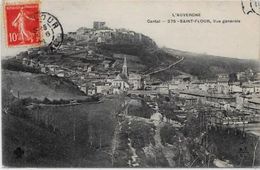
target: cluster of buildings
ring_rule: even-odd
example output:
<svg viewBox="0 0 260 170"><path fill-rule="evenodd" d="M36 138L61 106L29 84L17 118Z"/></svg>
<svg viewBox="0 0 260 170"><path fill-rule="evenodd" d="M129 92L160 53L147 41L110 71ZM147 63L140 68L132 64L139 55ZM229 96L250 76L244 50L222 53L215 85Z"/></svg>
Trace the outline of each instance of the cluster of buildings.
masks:
<svg viewBox="0 0 260 170"><path fill-rule="evenodd" d="M105 95L110 94L117 94L125 92L130 89L134 90L138 90L143 88L143 79L141 75L136 73L128 73L127 60L124 56L123 66L121 72L111 69L110 71L109 68L113 67L113 63L108 60L104 60L101 64L97 65L88 63L84 63L84 66L79 66L73 69L71 68L66 68L58 65L48 64L43 64L38 60L23 58L22 63L23 65L40 70L40 72L54 76L62 77L68 79L78 86L81 91L83 91L87 95L93 96L91 95L101 94ZM103 71L94 70L101 66Z"/></svg>
<svg viewBox="0 0 260 170"><path fill-rule="evenodd" d="M81 77L81 80L71 80L76 84L77 84L81 91L90 96L98 94L106 95L111 94L118 94L123 93L130 89L137 90L142 88L143 86L143 81L141 75L134 73L128 73L127 65L127 61L125 57L124 59L124 63L121 72L117 71L108 71L104 73L100 72L94 72L89 70L88 74L85 75L85 78ZM105 68L110 67L105 65L107 63L103 63Z"/></svg>
<svg viewBox="0 0 260 170"><path fill-rule="evenodd" d="M231 128L236 130L240 130L241 132L255 135L259 137L260 135L259 131L260 127L260 85L259 74L248 69L244 72L236 73L239 75L244 75L243 77L232 79L234 75L223 74L219 74L215 80L197 80L196 77L186 74L176 76L170 81L162 83L157 83L149 81L145 83L146 89L137 93L137 91L130 91L133 93L138 94L142 94L146 97L148 97L148 106L150 101L150 100L159 103L160 114L157 112L155 116L157 120L163 121L164 117L168 115L169 118L184 123L187 121L187 115L191 114L198 118L201 124L211 127ZM168 106L170 102L173 102L176 107L170 110L172 118L165 109L164 104ZM167 101L162 96L167 96L172 99ZM244 73L246 72L251 74Z"/></svg>
<svg viewBox="0 0 260 170"><path fill-rule="evenodd" d="M126 92L132 94L172 94L181 96L191 103L197 100L210 103L217 106L221 105L227 109L243 109L260 110L260 107L258 102L260 93L260 73L256 73L249 69L241 72L230 74L218 74L215 80L199 80L195 77L187 74L182 74L178 76L174 76L172 80L167 82L156 82L148 77L135 73L129 73L128 70L126 57L124 57L122 71L115 68L115 65L119 65L122 61L122 58L110 57L95 53L95 49L92 49L91 43L119 43L128 41L132 43L142 41L153 41L143 35L124 29L111 29L107 27L105 22L94 21L93 28L80 27L76 32L70 32L64 36L65 42L60 48L59 53L67 55L72 55L88 61L76 66L63 66L52 64L41 63L33 59L23 58L22 64L39 69L42 72L48 74L66 78L75 83L82 91L88 95L104 94L105 95ZM28 50L29 55L35 54L40 55L48 53L47 49L41 49L33 48ZM87 45L78 44L87 42ZM73 41L66 41L71 38ZM153 44L150 42L147 44Z"/></svg>
<svg viewBox="0 0 260 170"><path fill-rule="evenodd" d="M244 71L236 74L241 76L232 80L232 76L226 74L222 74L218 75L216 80L212 80L208 81L207 80L201 81L188 79L186 78L190 76L184 76L182 75L174 78L169 84L169 90L179 95L179 96L187 99L187 101L196 101L200 100L201 102L209 104L213 106L225 108L223 109L228 110L248 110L260 112L260 106L259 102L260 96L260 80L259 73L254 73L249 68L248 72L250 73L249 76Z"/></svg>
<svg viewBox="0 0 260 170"><path fill-rule="evenodd" d="M164 82L155 82L148 79L144 79L144 90L131 90L127 93L133 94L140 95L155 95L159 94L166 95L170 94L184 99L187 104L191 104L195 105L199 102L219 108L226 110L235 111L260 112L260 73L255 72L254 74L250 68L244 72L241 72L233 74L219 74L216 79L212 80L199 80L195 77L187 74L182 74L178 76L173 77L172 81Z"/></svg>
<svg viewBox="0 0 260 170"><path fill-rule="evenodd" d="M64 35L64 39L68 39L70 38L75 40L80 43L80 42L84 42L96 44L106 43L107 44L112 44L124 42L125 43L139 43L142 41L150 41L145 44L150 44L150 43L155 45L154 41L148 37L136 32L125 29L112 29L107 27L105 22L98 21L94 21L93 24L93 28L89 28L83 27L80 28L74 32L68 32L68 33Z"/></svg>
<svg viewBox="0 0 260 170"><path fill-rule="evenodd" d="M243 109L260 110L260 106L258 102L260 95L260 73L255 73L250 69L245 70L247 71L231 74L218 74L216 79L212 80L199 80L192 76L187 74L183 74L173 77L172 81L164 82L155 82L148 77L135 73L129 73L128 70L126 57L124 57L122 71L115 69L115 64L119 64L118 61L120 59L112 60L100 55L96 55L94 51L90 49L84 49L84 54L94 62L94 59L99 60L99 64L87 63L82 64L81 66L71 67L70 68L58 65L46 64L40 62L33 59L23 58L22 64L39 69L43 73L66 78L70 80L79 87L79 89L87 95L105 94L103 95L126 92L132 94L140 94L144 95L149 94L175 94L185 98L189 101L194 102L195 99L217 106L225 107L225 109ZM75 50L67 49L76 52Z"/></svg>
<svg viewBox="0 0 260 170"><path fill-rule="evenodd" d="M64 35L64 42L54 54L48 47L31 48L26 51L26 57L22 56L22 64L40 70L40 72L54 76L62 77L68 79L78 86L81 91L88 95L105 94L103 95L125 92L131 90L138 90L144 88L144 79L139 73L129 73L128 71L126 57L124 57L122 71L119 71L118 67L122 62L122 57L116 57L95 53L96 48L95 47L96 44L105 42L107 44L112 43L125 44L129 43L134 44L142 43L151 44L155 44L150 38L138 33L124 29L111 29L107 27L105 22L99 21L95 21L92 28L81 27L75 32L69 32ZM53 57L50 55L54 55L53 58L60 58L68 56L73 60L73 57L85 62L77 62L70 65L57 64L56 62L48 61L47 57ZM43 60L39 58L44 58Z"/></svg>

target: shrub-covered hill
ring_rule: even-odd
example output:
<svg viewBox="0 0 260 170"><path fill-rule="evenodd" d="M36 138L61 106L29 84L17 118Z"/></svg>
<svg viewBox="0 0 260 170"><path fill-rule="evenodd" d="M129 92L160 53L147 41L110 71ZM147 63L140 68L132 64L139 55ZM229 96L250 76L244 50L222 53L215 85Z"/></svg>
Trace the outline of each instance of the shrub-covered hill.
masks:
<svg viewBox="0 0 260 170"><path fill-rule="evenodd" d="M173 62L175 62L177 59L175 55L170 54L155 46L151 47L151 46L142 45L130 44L102 44L97 47L100 49L104 52L109 53L118 53L130 55L138 57L142 64L146 66L146 69L150 69L148 68L153 67L167 66Z"/></svg>
<svg viewBox="0 0 260 170"><path fill-rule="evenodd" d="M78 89L79 88L69 81L61 78L42 74L37 74L25 72L21 72L5 70L2 70L2 89L3 91L7 90L11 92L14 96L18 97L18 93L20 98L26 98L28 97L35 98L42 100L46 98L53 100L66 99L83 99L87 97Z"/></svg>
<svg viewBox="0 0 260 170"><path fill-rule="evenodd" d="M260 71L260 61L254 60L248 60L232 58L223 57L204 54L199 54L188 52L171 49L164 49L164 50L173 55L180 56L184 57L184 60L178 64L173 68L171 69L177 70L196 76L200 79L208 79L215 78L216 74L227 73L227 74L245 71L245 70L250 68L251 69L255 72Z"/></svg>

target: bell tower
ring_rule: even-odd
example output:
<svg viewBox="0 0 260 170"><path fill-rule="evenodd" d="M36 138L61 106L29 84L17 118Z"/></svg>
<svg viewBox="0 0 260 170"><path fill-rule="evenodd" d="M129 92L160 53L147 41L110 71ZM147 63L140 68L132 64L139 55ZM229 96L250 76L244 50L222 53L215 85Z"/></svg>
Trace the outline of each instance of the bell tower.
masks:
<svg viewBox="0 0 260 170"><path fill-rule="evenodd" d="M124 57L124 63L122 69L122 74L123 74L127 77L128 77L128 73L127 64L126 57Z"/></svg>

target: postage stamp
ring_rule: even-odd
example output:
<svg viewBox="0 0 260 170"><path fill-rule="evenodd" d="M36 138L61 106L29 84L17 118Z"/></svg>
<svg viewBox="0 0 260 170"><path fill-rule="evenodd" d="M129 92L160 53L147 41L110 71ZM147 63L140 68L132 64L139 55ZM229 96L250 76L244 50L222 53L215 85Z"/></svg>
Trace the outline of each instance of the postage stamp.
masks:
<svg viewBox="0 0 260 170"><path fill-rule="evenodd" d="M12 46L31 45L39 45L41 42L40 23L40 19L39 4L35 3L31 4L5 4L4 8L5 12L6 32L6 38L8 46Z"/></svg>

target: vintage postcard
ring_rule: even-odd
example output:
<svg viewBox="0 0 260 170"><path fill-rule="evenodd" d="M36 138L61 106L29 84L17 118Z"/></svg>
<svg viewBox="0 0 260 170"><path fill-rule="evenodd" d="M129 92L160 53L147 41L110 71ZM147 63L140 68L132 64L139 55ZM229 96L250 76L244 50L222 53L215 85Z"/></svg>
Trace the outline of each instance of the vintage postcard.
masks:
<svg viewBox="0 0 260 170"><path fill-rule="evenodd" d="M2 0L1 5L1 61L2 161L2 167L61 168L232 168L255 168L260 166L260 0L51 0Z"/></svg>

